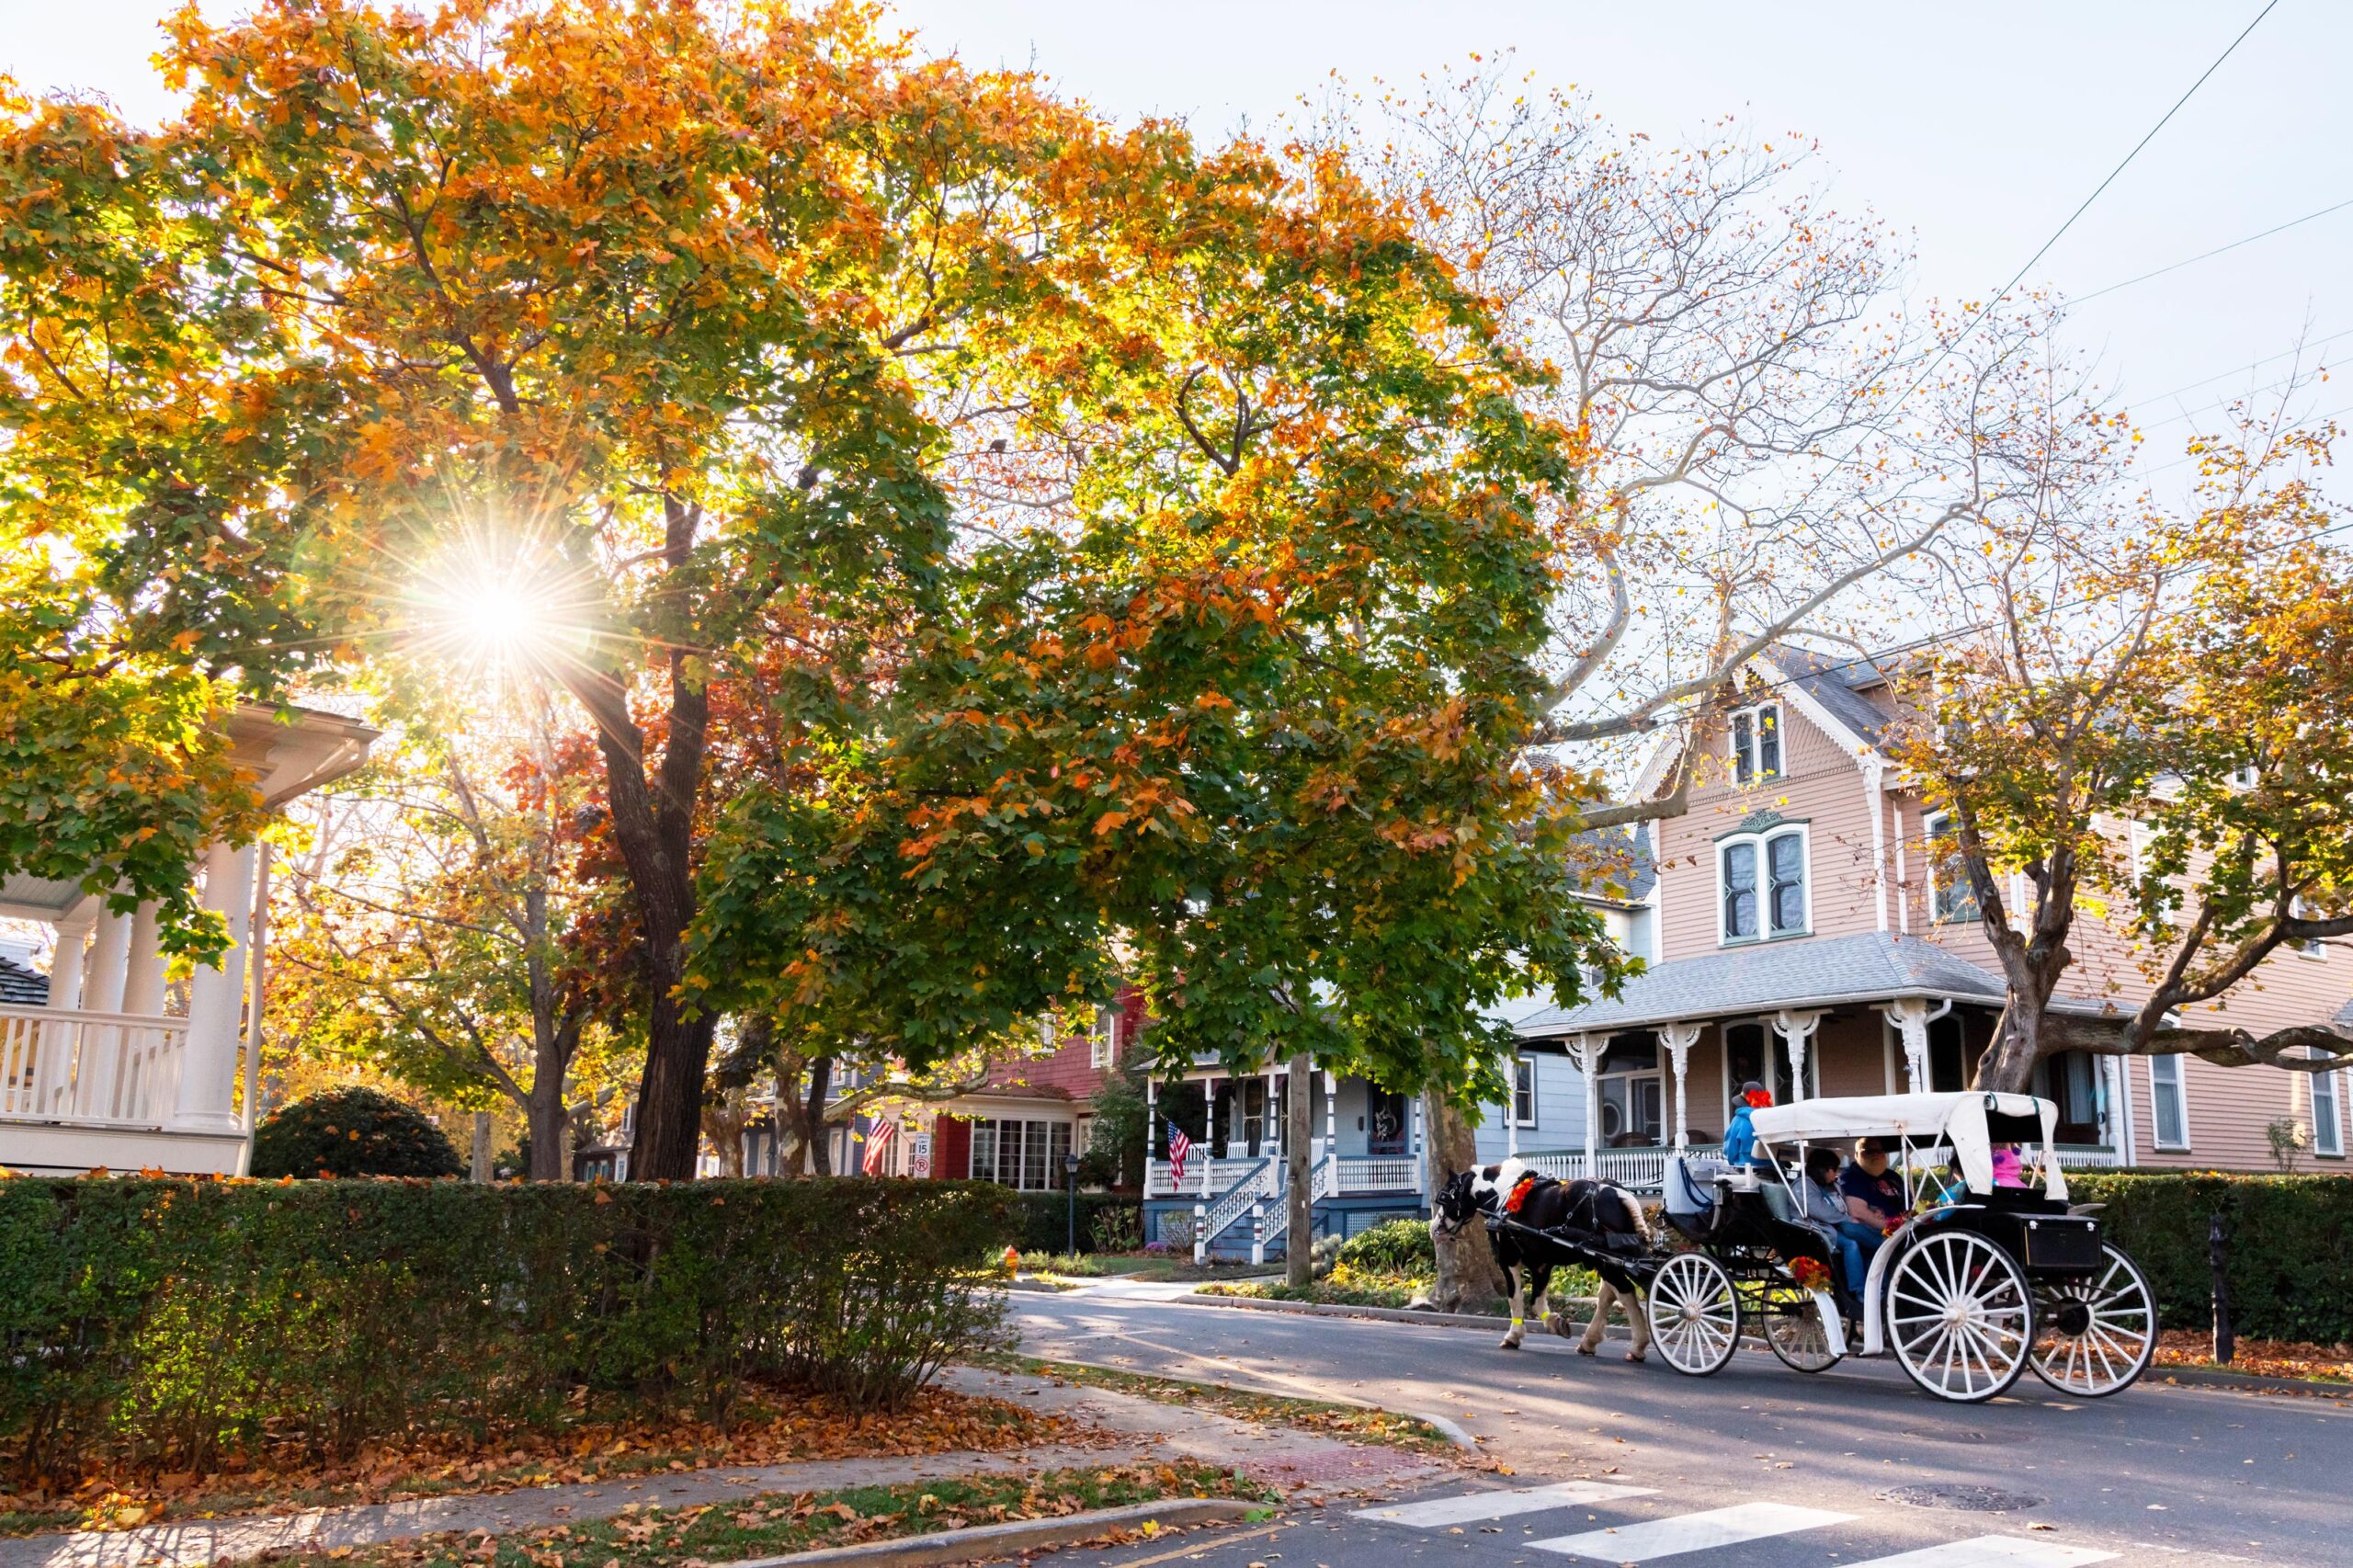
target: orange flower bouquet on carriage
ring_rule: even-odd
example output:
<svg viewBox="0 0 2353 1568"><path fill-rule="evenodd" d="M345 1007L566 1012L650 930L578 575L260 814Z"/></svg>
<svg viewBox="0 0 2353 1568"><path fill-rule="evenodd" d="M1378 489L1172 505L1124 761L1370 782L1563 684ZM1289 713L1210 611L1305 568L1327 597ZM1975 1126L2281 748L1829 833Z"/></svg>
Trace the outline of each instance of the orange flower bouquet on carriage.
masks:
<svg viewBox="0 0 2353 1568"><path fill-rule="evenodd" d="M1810 1256L1802 1256L1791 1261L1790 1271L1800 1287L1809 1291L1826 1290L1830 1284L1830 1273L1826 1266L1817 1259Z"/></svg>

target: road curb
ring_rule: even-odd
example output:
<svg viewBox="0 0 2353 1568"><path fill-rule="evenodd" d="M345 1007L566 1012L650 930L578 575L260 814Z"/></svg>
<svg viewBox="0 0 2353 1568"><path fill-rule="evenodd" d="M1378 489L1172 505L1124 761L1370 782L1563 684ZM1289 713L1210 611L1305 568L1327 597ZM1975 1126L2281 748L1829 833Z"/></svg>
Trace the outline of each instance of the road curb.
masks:
<svg viewBox="0 0 2353 1568"><path fill-rule="evenodd" d="M1164 1528L1184 1528L1245 1517L1271 1508L1267 1503L1235 1499L1178 1498L1091 1511L1045 1519L1008 1522L735 1562L722 1568L817 1568L835 1564L870 1568L920 1568L968 1562L1076 1542L1120 1529L1155 1524Z"/></svg>
<svg viewBox="0 0 2353 1568"><path fill-rule="evenodd" d="M2353 1401L2353 1382L2290 1379L2229 1371L2216 1369L2152 1366L2143 1377L2178 1386L2329 1396Z"/></svg>
<svg viewBox="0 0 2353 1568"><path fill-rule="evenodd" d="M1197 1294L1186 1300L1213 1306L1251 1311L1283 1312L1300 1314L1358 1318L1449 1327L1491 1329L1508 1326L1508 1320L1503 1316L1343 1304ZM1590 1309L1594 1301L1589 1298L1568 1298L1564 1305Z"/></svg>

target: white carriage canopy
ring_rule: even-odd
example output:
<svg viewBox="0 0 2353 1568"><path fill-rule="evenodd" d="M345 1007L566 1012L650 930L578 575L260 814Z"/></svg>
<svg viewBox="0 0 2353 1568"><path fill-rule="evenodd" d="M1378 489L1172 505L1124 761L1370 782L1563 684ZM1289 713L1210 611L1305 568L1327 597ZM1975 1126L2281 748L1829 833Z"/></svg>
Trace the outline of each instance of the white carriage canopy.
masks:
<svg viewBox="0 0 2353 1568"><path fill-rule="evenodd" d="M1755 1110L1751 1122L1757 1140L1766 1143L1836 1142L1869 1137L1897 1139L1917 1146L1947 1142L1971 1191L1984 1195L1994 1187L1993 1146L1995 1142L2039 1142L2047 1197L2064 1202L2068 1195L2064 1176L2054 1154L2058 1108L2052 1101L2025 1095L1964 1091L1804 1100Z"/></svg>

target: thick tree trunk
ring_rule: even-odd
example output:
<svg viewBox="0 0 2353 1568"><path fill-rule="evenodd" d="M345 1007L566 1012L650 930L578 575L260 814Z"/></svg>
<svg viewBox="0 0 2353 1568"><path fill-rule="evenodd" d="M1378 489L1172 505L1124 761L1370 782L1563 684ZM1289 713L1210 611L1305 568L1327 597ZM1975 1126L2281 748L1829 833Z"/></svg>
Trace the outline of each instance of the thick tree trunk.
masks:
<svg viewBox="0 0 2353 1568"><path fill-rule="evenodd" d="M1437 1278L1430 1295L1430 1306L1442 1312L1468 1310L1502 1292L1503 1286L1484 1227L1473 1221L1444 1238L1433 1233L1437 1261ZM1435 1210L1436 1195L1457 1173L1477 1165L1475 1134L1461 1112L1433 1089L1423 1094L1430 1190L1426 1196Z"/></svg>
<svg viewBox="0 0 2353 1568"><path fill-rule="evenodd" d="M472 1142L469 1179L475 1183L490 1183L494 1178L492 1161L492 1114L486 1111L472 1112Z"/></svg>
<svg viewBox="0 0 2353 1568"><path fill-rule="evenodd" d="M570 1118L565 1101L563 1074L542 1070L537 1072L525 1108L530 1144L530 1165L527 1177L533 1182L570 1180Z"/></svg>
<svg viewBox="0 0 2353 1568"><path fill-rule="evenodd" d="M826 1135L824 1110L829 1093L833 1057L821 1056L812 1061L804 1123L810 1174L816 1176L831 1176L830 1142Z"/></svg>
<svg viewBox="0 0 2353 1568"><path fill-rule="evenodd" d="M1302 1051L1290 1058L1287 1080L1287 1140L1288 1221L1285 1242L1287 1279L1291 1286L1303 1288L1313 1278L1313 1204L1311 1154L1313 1070L1310 1056Z"/></svg>

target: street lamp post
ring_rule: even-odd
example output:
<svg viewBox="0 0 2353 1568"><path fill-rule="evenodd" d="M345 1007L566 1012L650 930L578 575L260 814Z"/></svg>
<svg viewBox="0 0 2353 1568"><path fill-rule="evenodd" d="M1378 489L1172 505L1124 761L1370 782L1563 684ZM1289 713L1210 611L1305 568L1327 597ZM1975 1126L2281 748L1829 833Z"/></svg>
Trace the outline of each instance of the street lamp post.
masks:
<svg viewBox="0 0 2353 1568"><path fill-rule="evenodd" d="M1075 1257L1075 1190L1076 1177L1080 1165L1080 1156L1074 1153L1065 1153L1064 1164L1066 1181L1068 1221L1066 1256Z"/></svg>

